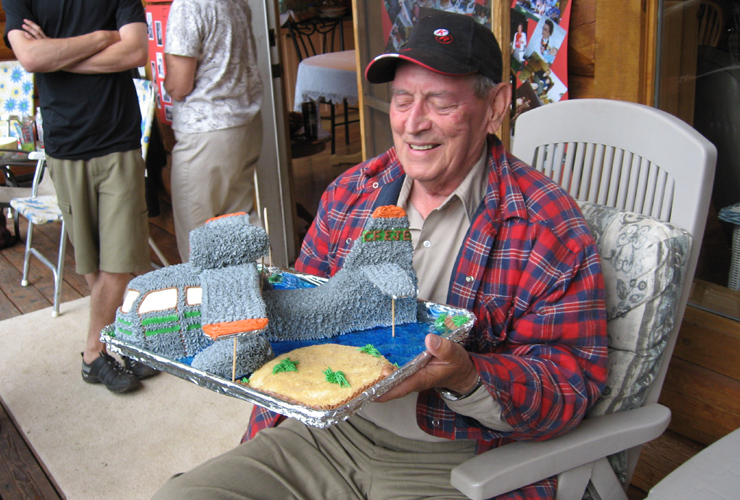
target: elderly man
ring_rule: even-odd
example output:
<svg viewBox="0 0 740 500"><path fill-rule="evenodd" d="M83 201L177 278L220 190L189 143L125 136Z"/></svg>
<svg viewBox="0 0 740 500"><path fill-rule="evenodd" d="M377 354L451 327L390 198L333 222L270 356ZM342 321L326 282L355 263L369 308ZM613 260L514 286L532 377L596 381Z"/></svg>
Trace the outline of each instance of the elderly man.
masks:
<svg viewBox="0 0 740 500"><path fill-rule="evenodd" d="M419 297L473 310L478 320L465 347L432 334L426 337L426 347L433 356L429 364L349 420L325 429L315 429L255 407L245 444L167 483L157 498L342 498L464 498L449 482L450 470L476 454L515 440L540 440L559 435L575 426L598 397L606 378L606 345L603 283L595 244L574 201L555 184L507 153L494 134L509 111L510 86L501 80L501 51L492 33L466 16L436 11L424 11L407 44L399 52L380 55L367 67L366 76L373 83L393 82L390 118L395 147L341 175L324 193L317 217L305 241L296 268L328 277L341 268L352 241L359 236L374 207L395 203L406 209L415 246L414 265L419 276ZM553 498L555 477L513 493L508 498Z"/></svg>

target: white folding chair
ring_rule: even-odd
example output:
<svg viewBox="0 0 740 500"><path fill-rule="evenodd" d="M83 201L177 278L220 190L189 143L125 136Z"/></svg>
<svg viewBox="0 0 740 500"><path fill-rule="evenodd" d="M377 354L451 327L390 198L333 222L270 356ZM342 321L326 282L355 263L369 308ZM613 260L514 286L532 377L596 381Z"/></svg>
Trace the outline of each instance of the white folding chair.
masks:
<svg viewBox="0 0 740 500"><path fill-rule="evenodd" d="M67 239L65 231L65 225L50 178L44 175L46 160L44 152L31 152L28 158L37 160L37 164L30 197L15 198L10 201L10 205L15 211L15 217L22 216L28 220L22 281L22 286L29 286L28 276L30 267L30 259L32 255L36 257L52 271L54 279L54 295L52 317L57 317L59 313L61 291L63 280L64 259ZM33 247L33 227L54 222L61 222L59 249L55 265L37 249Z"/></svg>

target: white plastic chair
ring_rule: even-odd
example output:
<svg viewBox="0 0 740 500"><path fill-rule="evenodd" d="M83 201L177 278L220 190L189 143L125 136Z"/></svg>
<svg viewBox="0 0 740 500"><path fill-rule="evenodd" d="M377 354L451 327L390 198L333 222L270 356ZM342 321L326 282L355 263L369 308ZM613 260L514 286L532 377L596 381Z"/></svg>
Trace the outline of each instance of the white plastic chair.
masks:
<svg viewBox="0 0 740 500"><path fill-rule="evenodd" d="M693 500L697 499L728 500L737 499L740 488L740 462L737 458L740 447L740 429L737 429L709 446L683 464L663 479L651 489L646 500Z"/></svg>
<svg viewBox="0 0 740 500"><path fill-rule="evenodd" d="M558 499L580 499L587 489L596 499L627 499L625 492L637 462L641 445L660 436L670 422L670 410L657 403L689 295L707 217L716 159L716 148L686 123L664 112L645 106L626 102L595 99L579 99L546 105L524 113L517 120L512 152L555 180L577 200L589 202L587 220L599 213L598 206L616 207L626 221L642 213L686 230L694 240L684 264L685 270L670 332L666 332L662 353L645 382L636 408L597 408L599 416L591 415L572 431L550 441L513 443L480 455L453 469L451 483L471 498L490 498L552 476L558 475ZM611 343L615 340L614 329L623 329L619 334L639 340L641 333L616 317L607 324ZM626 466L617 476L607 457L627 450ZM610 386L613 382L612 373L620 353L610 349ZM609 288L614 286L605 269L608 306L610 298ZM600 246L603 262L609 249ZM634 233L624 233L623 238L634 237Z"/></svg>

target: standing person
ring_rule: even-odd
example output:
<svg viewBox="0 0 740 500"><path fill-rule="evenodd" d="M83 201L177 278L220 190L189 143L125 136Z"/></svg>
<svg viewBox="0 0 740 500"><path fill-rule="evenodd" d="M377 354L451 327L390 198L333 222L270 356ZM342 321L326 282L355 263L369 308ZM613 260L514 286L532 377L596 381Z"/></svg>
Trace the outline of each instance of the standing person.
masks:
<svg viewBox="0 0 740 500"><path fill-rule="evenodd" d="M169 13L165 41L166 90L173 99L173 127L177 142L173 149L171 183L174 223L179 252L183 261L189 260L189 233L212 217L235 212L252 213L254 208L254 171L261 147L262 133L260 110L262 98L262 84L257 65L257 55L251 24L251 13L246 0L174 0Z"/></svg>
<svg viewBox="0 0 740 500"><path fill-rule="evenodd" d="M114 322L116 308L120 306L131 272L148 270L151 266L148 245L148 223L145 196L145 168L140 149L141 120L135 88L129 70L144 65L147 60L147 29L141 0L67 0L4 0L3 5L7 18L5 40L26 70L35 73L43 119L47 162L70 240L74 247L77 273L84 275L91 290L89 327L86 347L82 355L82 377L86 382L101 383L117 394L138 388L140 379L158 372L126 358L126 370L108 353L99 338L102 328Z"/></svg>
<svg viewBox="0 0 740 500"><path fill-rule="evenodd" d="M508 114L512 87L502 79L501 49L492 33L468 16L424 9L402 52L382 54L370 63L365 74L370 83L391 83L390 122L394 144L392 149L345 172L327 188L296 265L300 271L328 277L336 273L376 207L396 203L408 213L420 297L473 311L478 318L464 346L430 333L424 343L432 357L427 365L347 420L322 430L255 406L245 444L167 482L154 498L161 500L302 498L315 499L466 498L450 484L450 470L478 453L519 440L542 440L561 435L577 425L602 391L607 377L607 347L604 285L596 245L575 201L553 181L511 155L494 134ZM555 497L555 476L502 497L513 499L545 499Z"/></svg>

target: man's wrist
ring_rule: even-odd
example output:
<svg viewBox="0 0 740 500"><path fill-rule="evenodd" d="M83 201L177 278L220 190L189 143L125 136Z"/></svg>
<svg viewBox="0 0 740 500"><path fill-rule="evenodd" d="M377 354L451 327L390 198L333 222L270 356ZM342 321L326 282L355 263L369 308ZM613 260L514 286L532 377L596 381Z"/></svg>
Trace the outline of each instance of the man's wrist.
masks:
<svg viewBox="0 0 740 500"><path fill-rule="evenodd" d="M435 391L444 399L448 401L459 401L467 398L477 391L483 384L479 375L475 383L471 389L464 393L459 393L455 391L449 389L443 388L435 388Z"/></svg>

